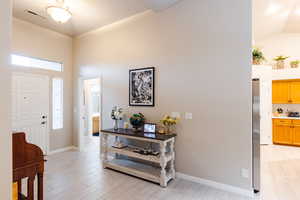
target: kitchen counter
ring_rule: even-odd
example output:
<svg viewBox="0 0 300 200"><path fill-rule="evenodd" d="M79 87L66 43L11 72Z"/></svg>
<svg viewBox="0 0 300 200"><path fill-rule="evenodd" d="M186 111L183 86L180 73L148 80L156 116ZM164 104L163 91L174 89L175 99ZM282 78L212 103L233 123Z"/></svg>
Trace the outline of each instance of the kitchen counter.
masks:
<svg viewBox="0 0 300 200"><path fill-rule="evenodd" d="M276 119L287 119L296 120L300 120L300 117L295 117L281 116L274 116L271 118Z"/></svg>

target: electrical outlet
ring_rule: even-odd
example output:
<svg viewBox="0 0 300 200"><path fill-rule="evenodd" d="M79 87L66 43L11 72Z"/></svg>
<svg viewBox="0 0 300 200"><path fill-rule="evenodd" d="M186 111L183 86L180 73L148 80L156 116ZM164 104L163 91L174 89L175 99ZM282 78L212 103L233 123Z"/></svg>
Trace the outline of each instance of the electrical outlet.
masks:
<svg viewBox="0 0 300 200"><path fill-rule="evenodd" d="M193 119L193 114L191 113L185 113L185 119L189 120Z"/></svg>
<svg viewBox="0 0 300 200"><path fill-rule="evenodd" d="M244 168L242 168L241 171L241 175L243 178L247 178L248 180L249 176L249 170Z"/></svg>

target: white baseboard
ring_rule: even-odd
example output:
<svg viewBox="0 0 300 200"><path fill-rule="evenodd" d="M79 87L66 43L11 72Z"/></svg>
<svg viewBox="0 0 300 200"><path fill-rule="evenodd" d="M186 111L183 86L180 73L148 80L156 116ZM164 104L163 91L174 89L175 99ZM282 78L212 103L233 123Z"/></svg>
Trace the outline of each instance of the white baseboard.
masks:
<svg viewBox="0 0 300 200"><path fill-rule="evenodd" d="M48 155L51 155L63 152L73 150L77 150L77 147L73 146L69 146L69 147L62 148L51 151L50 152Z"/></svg>
<svg viewBox="0 0 300 200"><path fill-rule="evenodd" d="M229 185L216 182L209 180L204 179L196 177L181 173L177 172L176 175L177 178L179 178L187 180L201 184L208 186L225 191L249 197L254 197L254 193L255 192L251 191L237 187L236 187Z"/></svg>

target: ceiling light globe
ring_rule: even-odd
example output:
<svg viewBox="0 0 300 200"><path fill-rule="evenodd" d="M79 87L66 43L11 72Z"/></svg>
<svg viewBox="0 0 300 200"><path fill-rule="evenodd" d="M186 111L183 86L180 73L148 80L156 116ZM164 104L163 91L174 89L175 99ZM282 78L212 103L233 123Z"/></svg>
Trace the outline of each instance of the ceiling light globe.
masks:
<svg viewBox="0 0 300 200"><path fill-rule="evenodd" d="M64 8L60 7L53 6L49 6L47 9L47 13L52 17L52 19L59 23L66 23L72 16L71 12Z"/></svg>

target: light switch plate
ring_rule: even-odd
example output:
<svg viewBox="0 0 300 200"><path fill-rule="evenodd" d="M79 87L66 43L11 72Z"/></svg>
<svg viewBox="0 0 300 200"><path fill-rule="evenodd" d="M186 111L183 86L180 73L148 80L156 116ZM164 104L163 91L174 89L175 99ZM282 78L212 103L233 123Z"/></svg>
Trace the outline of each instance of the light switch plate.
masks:
<svg viewBox="0 0 300 200"><path fill-rule="evenodd" d="M171 117L178 118L180 118L180 113L178 112L172 112L171 115Z"/></svg>
<svg viewBox="0 0 300 200"><path fill-rule="evenodd" d="M193 119L193 114L191 113L187 113L189 112L185 113L185 119L189 120Z"/></svg>

